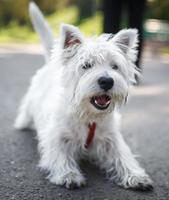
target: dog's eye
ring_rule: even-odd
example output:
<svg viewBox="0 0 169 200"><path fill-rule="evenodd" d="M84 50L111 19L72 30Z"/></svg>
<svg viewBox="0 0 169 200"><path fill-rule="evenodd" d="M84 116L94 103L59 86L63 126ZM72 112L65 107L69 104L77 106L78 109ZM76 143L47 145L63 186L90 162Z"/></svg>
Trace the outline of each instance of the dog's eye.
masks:
<svg viewBox="0 0 169 200"><path fill-rule="evenodd" d="M118 70L118 66L116 65L112 65L112 69L117 70Z"/></svg>
<svg viewBox="0 0 169 200"><path fill-rule="evenodd" d="M89 63L85 63L82 67L84 69L88 69L92 67L93 66Z"/></svg>

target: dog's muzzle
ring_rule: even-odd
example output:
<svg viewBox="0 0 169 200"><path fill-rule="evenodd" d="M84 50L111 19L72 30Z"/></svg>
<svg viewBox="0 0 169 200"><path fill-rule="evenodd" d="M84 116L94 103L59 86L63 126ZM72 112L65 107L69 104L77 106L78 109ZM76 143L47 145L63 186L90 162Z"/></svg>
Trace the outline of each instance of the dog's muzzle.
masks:
<svg viewBox="0 0 169 200"><path fill-rule="evenodd" d="M101 95L100 95L92 97L90 103L91 101L91 103L95 108L100 110L104 110L108 108L111 102L111 97L105 94Z"/></svg>

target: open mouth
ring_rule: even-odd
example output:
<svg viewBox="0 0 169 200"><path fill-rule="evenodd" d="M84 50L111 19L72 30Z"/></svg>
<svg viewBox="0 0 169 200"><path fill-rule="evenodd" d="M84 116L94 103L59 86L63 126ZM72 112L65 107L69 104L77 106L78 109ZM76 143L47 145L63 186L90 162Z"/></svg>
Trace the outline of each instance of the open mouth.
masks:
<svg viewBox="0 0 169 200"><path fill-rule="evenodd" d="M110 96L109 96L105 94L103 95L95 96L91 98L91 104L96 108L100 110L104 110L108 108L111 102L111 100Z"/></svg>

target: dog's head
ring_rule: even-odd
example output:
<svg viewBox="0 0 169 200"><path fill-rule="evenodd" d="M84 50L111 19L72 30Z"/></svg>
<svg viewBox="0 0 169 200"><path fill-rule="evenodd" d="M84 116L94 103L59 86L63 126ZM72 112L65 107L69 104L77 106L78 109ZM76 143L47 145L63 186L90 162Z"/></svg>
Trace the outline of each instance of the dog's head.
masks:
<svg viewBox="0 0 169 200"><path fill-rule="evenodd" d="M129 84L134 81L134 75L136 72L136 68L134 64L137 54L136 48L137 46L137 31L134 29L122 30L113 36L104 34L99 37L88 38L84 38L78 28L70 25L62 25L61 28L60 55L63 66L62 80L66 92L71 99L72 104L80 109L82 113L95 114L99 115L104 113L111 112L115 106L124 103L128 95ZM54 51L53 57L56 55Z"/></svg>

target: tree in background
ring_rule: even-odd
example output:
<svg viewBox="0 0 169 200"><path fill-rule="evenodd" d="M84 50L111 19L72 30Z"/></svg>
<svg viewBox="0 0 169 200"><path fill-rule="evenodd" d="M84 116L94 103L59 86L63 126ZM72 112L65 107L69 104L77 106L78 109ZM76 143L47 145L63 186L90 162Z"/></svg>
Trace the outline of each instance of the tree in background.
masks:
<svg viewBox="0 0 169 200"><path fill-rule="evenodd" d="M4 26L4 25L8 25L11 21L17 21L18 24L21 25L27 24L29 20L28 8L29 2L32 0L0 0L0 24ZM59 9L65 7L70 4L71 1L72 3L72 0L34 0L34 1L40 8L45 14L50 14L56 11L56 9Z"/></svg>
<svg viewBox="0 0 169 200"><path fill-rule="evenodd" d="M80 22L85 19L92 16L94 14L95 10L95 6L96 6L95 4L95 0L76 0L77 5L78 7L79 13L78 18L78 22Z"/></svg>
<svg viewBox="0 0 169 200"><path fill-rule="evenodd" d="M27 21L28 17L27 11L27 7L29 0L14 0L16 1L10 0L1 0L0 3L0 21L1 25L7 25L11 22L10 21L15 19L19 22L18 23L22 25L23 24Z"/></svg>
<svg viewBox="0 0 169 200"><path fill-rule="evenodd" d="M51 14L59 9L66 7L69 5L75 4L78 8L79 12L79 16L77 20L79 22L83 21L82 20L92 16L96 10L96 4L98 8L98 6L101 5L101 1L107 1L105 0L34 0L34 1L46 15ZM15 21L20 25L29 24L28 5L31 0L0 0L0 25L3 26L10 24L11 21ZM169 0L148 0L148 7L147 14L146 18L151 18L169 20Z"/></svg>
<svg viewBox="0 0 169 200"><path fill-rule="evenodd" d="M168 20L169 22L169 0L149 0L148 2L147 17L150 18L165 20Z"/></svg>
<svg viewBox="0 0 169 200"><path fill-rule="evenodd" d="M72 0L34 0L34 1L43 12L43 13L47 14L51 14L57 10L57 9L61 9L67 6L72 3Z"/></svg>

